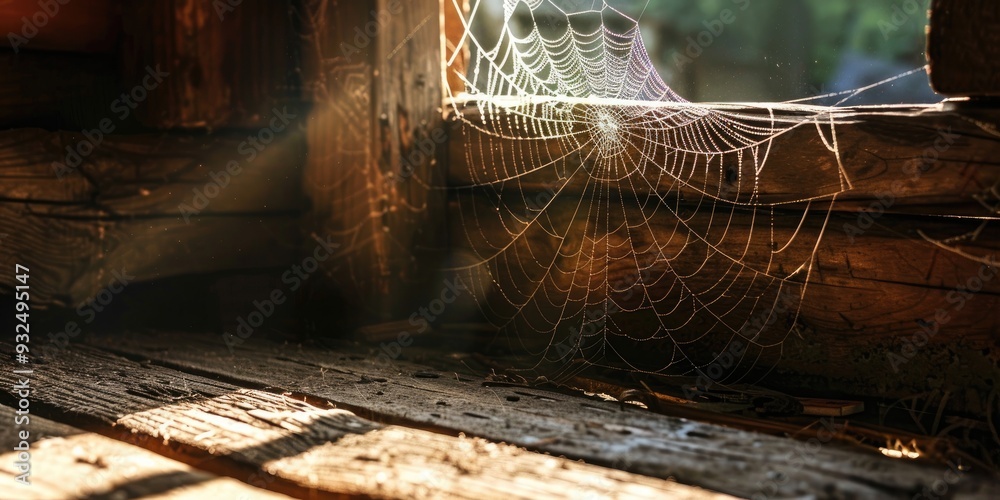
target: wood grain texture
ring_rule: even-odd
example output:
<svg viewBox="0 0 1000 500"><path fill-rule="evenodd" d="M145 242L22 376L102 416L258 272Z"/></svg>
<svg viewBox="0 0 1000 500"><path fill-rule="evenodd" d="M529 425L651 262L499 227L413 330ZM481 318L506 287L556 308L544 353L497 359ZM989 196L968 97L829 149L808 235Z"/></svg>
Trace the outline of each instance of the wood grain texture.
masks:
<svg viewBox="0 0 1000 500"><path fill-rule="evenodd" d="M775 343L762 366L776 368L773 384L797 394L822 396L824 391L895 400L938 391L953 391L948 408L983 416L994 391L988 381L1000 375L1000 354L996 350L999 329L1000 281L983 262L1000 259L1000 213L997 114L987 109L928 107L920 108L844 109L845 120L835 128L841 163L829 149L830 127L808 126L775 138L757 183L731 180L754 177L753 162L725 155L706 167L703 159L679 170L690 176L683 181L657 170L611 180L580 171L563 186L559 172L573 172L582 165L558 140L497 140L476 129L493 123L478 121L479 109L468 109L470 122L453 122L450 173L454 244L485 260L506 248L493 264L496 285L484 280L483 292L500 288L514 304L531 300L523 284L539 282L551 269L576 269L576 255L600 239L591 263L572 273L558 274L551 290L568 290L606 272L610 283L635 283L637 270L627 251L665 252L671 268L659 285L646 287L652 297L664 296L678 274L692 290L704 290L717 311L731 312L735 327L757 316L744 302L744 282L731 286L732 255L751 269L769 269L782 277L805 263L812 271L791 277L791 283L809 283L797 318L789 314L769 331ZM664 304L679 304L667 318L631 313L617 313L614 320L639 337L645 325L694 320L675 333L678 343L716 327L711 316L698 313L674 294ZM671 353L649 349L648 343L620 341L614 347L630 362L656 372ZM725 332L704 338L687 355L708 364L730 336ZM638 133L633 148L655 158L672 158L667 144L641 146L644 134ZM922 339L922 325L936 332L925 347L910 351L912 339ZM542 306L550 319L570 315L538 300L525 310ZM853 186L841 192L840 163ZM546 209L536 224L525 226L543 205ZM605 242L594 224L612 228ZM740 113L757 114L760 108L736 106ZM545 166L535 173L514 177L534 166ZM740 292L724 293L718 282ZM712 242L712 251L702 245L702 237ZM544 335L538 348L553 342ZM499 299L493 309L507 307ZM719 111L737 112L727 105Z"/></svg>
<svg viewBox="0 0 1000 500"><path fill-rule="evenodd" d="M107 286L113 272L124 270L138 280L224 270L281 267L292 263L298 234L297 217L303 208L300 180L303 141L293 133L276 141L251 161L240 146L246 138L239 135L199 136L159 135L107 136L78 168L58 178L52 163L65 162L66 150L85 140L81 134L17 129L0 133L0 229L4 243L3 265L17 262L36 270L32 296L37 304L56 304L75 307ZM241 169L227 173L229 162L236 162ZM8 275L0 283L13 286ZM182 205L196 212L188 214Z"/></svg>
<svg viewBox="0 0 1000 500"><path fill-rule="evenodd" d="M291 17L291 2L284 0L244 0L240 2L189 0L157 0L138 2L124 2L123 13L125 35L124 50L124 81L139 83L150 67L171 73L137 110L143 124L156 128L205 128L236 127L259 128L267 126L274 109L288 105L298 97L295 51L296 40Z"/></svg>
<svg viewBox="0 0 1000 500"><path fill-rule="evenodd" d="M441 109L444 83L441 79L443 42L443 3L432 0L401 2L394 0L378 0L379 11L391 13L391 22L376 40L376 60L375 111L379 118L375 139L381 178L381 196L384 201L383 229L388 243L386 261L389 273L382 276L384 293L380 298L385 308L385 319L395 319L410 312L414 304L426 298L411 291L427 286L430 279L439 269L444 258L441 252L446 246L446 226L441 221L447 210L443 161L446 156L447 133ZM394 14L395 5L400 11Z"/></svg>
<svg viewBox="0 0 1000 500"><path fill-rule="evenodd" d="M444 212L444 193L429 187L444 184L437 157L444 153L446 133L441 117L441 14L438 2L365 1L339 4L318 0L305 3L307 33L304 37L304 78L313 110L309 118L309 157L304 179L305 190L313 208L307 216L307 231L336 235L343 248L343 257L325 264L330 280L312 292L317 301L347 303L358 316L379 321L398 317L416 299L411 292L424 281L437 262L433 246L441 244L443 225L435 222Z"/></svg>
<svg viewBox="0 0 1000 500"><path fill-rule="evenodd" d="M460 498L472 500L487 498L538 498L573 499L593 495L600 498L732 498L683 485L528 452L511 445L491 443L479 438L449 436L410 428L380 425L324 402L319 405L303 402L301 397L250 390L148 364L140 364L80 346L48 360L44 371L38 369L36 383L47 388L34 397L55 418L74 418L102 432L116 432L124 438L206 470L224 473L244 481L305 498ZM94 384L95 377L104 379L101 384Z"/></svg>
<svg viewBox="0 0 1000 500"><path fill-rule="evenodd" d="M384 259L387 255L387 243L379 215L383 206L375 191L380 186L374 151L373 56L371 42L349 57L339 57L341 46L355 47L355 28L363 29L375 4L371 1L355 2L333 5L326 0L304 2L303 76L306 92L305 99L312 104L307 127L308 156L303 176L303 191L312 206L304 218L304 231L335 235L345 251L344 257L324 267L331 280L323 286L315 282L307 285L314 300L324 303L335 303L353 296L355 305L371 303L375 296L386 291L382 277L388 274Z"/></svg>
<svg viewBox="0 0 1000 500"><path fill-rule="evenodd" d="M506 132L521 137L532 132L492 126L507 119L501 110L483 122L480 108L460 109L465 120L451 120L449 183L452 187L481 186L497 189L517 189L529 193L557 190L563 186L559 173L578 172L562 192L579 193L587 183L642 196L654 192L668 199L682 199L694 204L713 195L722 200L746 203L803 206L795 201L837 196L837 210L857 211L890 194L893 201L887 210L903 213L951 215L982 215L982 207L974 197L1000 182L1000 136L996 131L1000 115L991 111L938 106L867 109L844 108L830 111L839 124L834 127L840 158L829 149L833 138L829 122L809 122L775 137L773 141L762 145L756 154L768 156L758 175L751 150L743 151L743 161L734 153L714 157L708 167L693 155L679 160L686 166L673 175L656 170L630 176L618 182L591 178L580 167L588 151L571 152L561 141L548 139L514 140L492 138L489 134ZM650 166L674 167L678 155L662 136L658 145L648 142L646 130L637 130L631 135L629 155L653 159ZM713 109L748 127L764 125L758 120L769 115L765 107L723 106ZM800 112L776 105L775 120L802 120ZM526 174L525 157L542 169ZM577 140L585 143L589 136L584 132Z"/></svg>
<svg viewBox="0 0 1000 500"><path fill-rule="evenodd" d="M27 500L49 500L59 498L113 498L118 499L153 498L165 500L194 500L213 496L221 498L274 500L291 498L286 496L250 486L233 479L220 477L156 454L145 449L94 433L90 433L33 415L30 422L31 462L31 486L21 486L13 481L18 472L14 470L15 453L9 452L0 455L0 476L4 482L5 497ZM4 450L11 450L17 443L11 439L12 434L4 432L0 441ZM14 417L14 410L0 405L0 418L10 422Z"/></svg>
<svg viewBox="0 0 1000 500"><path fill-rule="evenodd" d="M235 132L210 135L108 135L98 140L92 154L83 156L78 168L68 162L69 149L89 151L82 143L95 144L82 132L50 132L38 129L13 129L0 132L0 199L6 203L23 204L32 212L99 217L175 217L181 215L179 205L186 204L199 211L199 215L215 215L296 211L303 209L300 180L302 159L306 155L303 137L295 131L280 135L262 151L249 144L248 135ZM205 195L206 207L194 202L198 192ZM57 169L56 163L70 166L65 170ZM227 171L233 162L237 169Z"/></svg>
<svg viewBox="0 0 1000 500"><path fill-rule="evenodd" d="M743 297L760 293L768 305L772 292L753 287L752 272L734 273L732 255L749 269L771 269L779 275L809 264L813 271L790 277L789 284L807 284L804 297L782 313L772 326L761 331L759 342L775 346L749 358L757 369L777 368L779 386L796 394L822 397L825 390L860 397L900 399L940 388L955 390L949 409L982 415L993 392L988 381L1000 375L1000 359L995 348L1000 330L1000 275L982 264L922 239L921 233L941 240L978 230L983 222L886 214L858 237L843 230L845 224L857 224L857 216L837 212L828 219L821 206L807 216L787 210L761 213L721 210L683 213L683 226L670 212L645 210L628 205L600 216L612 229L588 264L571 273L548 272L552 269L578 269L577 254L592 250L587 225L594 223L586 210L575 217L575 200L557 201L549 206L546 224L552 223L565 238L557 239L540 226L515 237L496 215L495 201L472 196L453 205L463 217L453 220L456 245L480 256L491 256L497 248L508 248L490 267L495 284L487 279L475 284L478 294L495 299L494 311L508 312L505 300L531 302L519 319L530 322L535 312L547 318L578 318L579 309L560 307L567 297L554 291L534 300L520 287L546 278L547 290L579 290L590 275L607 276L610 283L635 284L638 276L635 261L646 262L642 256L619 255L634 249L659 249L669 261L656 264L644 289L649 297L663 297L662 309L672 314L656 317L651 310L613 313L611 321L628 326L630 334L641 338L651 325L683 326L657 348L655 343L613 339L612 344L632 366L652 371L662 369L676 343L698 341L684 353L695 365L710 366L734 337L711 315L693 308L692 302L678 299L676 277L724 316L735 329L767 312ZM977 239L953 244L969 255L1000 258L1000 224L987 225ZM548 335L531 336L527 328L516 339L535 351L569 340ZM626 310L637 309L644 294L612 296ZM921 324L935 333L917 349L909 351L913 338L923 339ZM714 253L705 251L695 232L713 242ZM492 285L507 292L503 299L490 295ZM589 300L593 303L603 299L598 289Z"/></svg>
<svg viewBox="0 0 1000 500"><path fill-rule="evenodd" d="M927 53L931 83L936 92L954 97L1000 97L1000 16L1000 4L990 0L934 0L931 5L931 11Z"/></svg>
<svg viewBox="0 0 1000 500"><path fill-rule="evenodd" d="M678 481L746 498L759 494L780 498L816 495L822 498L881 496L908 498L939 477L935 466L895 460L828 442L803 454L804 443L641 411L625 410L615 403L517 387L490 387L477 378L439 370L403 359L385 360L375 354L366 357L350 353L262 343L247 343L230 356L221 340L201 336L160 334L106 338L90 337L98 345L177 368L222 377L244 386L273 386L327 400L367 418L389 424L426 427L444 432L472 435L653 477L674 478ZM950 491L987 498L1000 483L971 475ZM787 478L780 486L770 484L775 477Z"/></svg>

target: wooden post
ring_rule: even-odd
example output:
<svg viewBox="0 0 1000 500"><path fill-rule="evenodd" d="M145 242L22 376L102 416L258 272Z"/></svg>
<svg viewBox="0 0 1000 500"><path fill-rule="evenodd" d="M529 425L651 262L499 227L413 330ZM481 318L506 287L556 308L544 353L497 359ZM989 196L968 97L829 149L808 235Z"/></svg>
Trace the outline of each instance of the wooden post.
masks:
<svg viewBox="0 0 1000 500"><path fill-rule="evenodd" d="M939 93L953 97L1000 97L1000 3L993 0L933 0L931 11L927 53L932 86Z"/></svg>
<svg viewBox="0 0 1000 500"><path fill-rule="evenodd" d="M442 16L440 0L405 1L384 0L334 4L320 0L306 2L303 75L313 111L308 119L309 156L304 186L313 208L306 221L309 238L333 236L340 246L341 257L326 263L327 283L314 283L312 302L325 302L321 297L332 295L351 306L352 314L367 322L406 318L423 291L421 285L436 266L435 247L442 238L445 192L432 187L444 184L438 156L446 150L446 133L442 113Z"/></svg>

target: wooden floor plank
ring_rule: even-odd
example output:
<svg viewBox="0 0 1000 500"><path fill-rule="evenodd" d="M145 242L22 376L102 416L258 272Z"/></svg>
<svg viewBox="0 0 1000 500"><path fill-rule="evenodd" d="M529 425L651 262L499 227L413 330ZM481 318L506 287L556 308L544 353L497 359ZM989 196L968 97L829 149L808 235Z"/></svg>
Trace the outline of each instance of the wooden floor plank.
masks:
<svg viewBox="0 0 1000 500"><path fill-rule="evenodd" d="M143 334L135 337L91 338L97 344L179 368L213 374L244 384L272 386L325 399L369 418L472 435L593 463L621 468L647 476L667 478L738 496L751 497L760 494L778 498L812 495L826 496L910 498L939 481L948 470L939 466L892 459L821 442L821 446L634 410L626 411L616 404L512 387L484 387L483 382L453 373L440 373L421 365L399 360L379 365L370 358L297 347L246 343L230 356L221 339L193 336ZM972 497L989 498L1000 494L1000 482L965 472L950 489Z"/></svg>
<svg viewBox="0 0 1000 500"><path fill-rule="evenodd" d="M313 498L458 498L462 499L523 498L731 498L689 486L526 451L515 446L493 443L481 438L453 436L416 429L378 424L318 400L315 405L287 395L248 389L150 364L141 364L85 346L75 346L36 366L34 383L39 410L52 418L71 419L139 441L143 446L211 472L219 472L284 493ZM2 373L0 381L13 384L10 374Z"/></svg>
<svg viewBox="0 0 1000 500"><path fill-rule="evenodd" d="M280 499L289 497L250 486L234 479L220 477L161 456L145 449L49 420L32 416L28 428L32 434L30 440L31 468L28 485L17 484L14 478L22 473L15 469L16 452L11 451L0 455L0 479L4 483L2 497L26 500L49 500L59 498L105 498L123 500L136 498L172 500L188 499L193 500L209 497L236 499ZM3 450L12 450L17 444L13 433L6 430L0 435L0 444ZM14 410L0 405L0 421L9 422L14 418Z"/></svg>
<svg viewBox="0 0 1000 500"><path fill-rule="evenodd" d="M383 426L360 418L346 410L314 406L285 396L254 390L242 390L207 400L187 401L125 416L116 423L141 434L170 440L183 446L199 448L249 464L259 464L261 469L282 479L327 493L393 498L448 498L473 500L485 498L581 498L585 496L632 498L730 498L694 488L530 452L513 446L492 443L479 438L455 437L398 426Z"/></svg>

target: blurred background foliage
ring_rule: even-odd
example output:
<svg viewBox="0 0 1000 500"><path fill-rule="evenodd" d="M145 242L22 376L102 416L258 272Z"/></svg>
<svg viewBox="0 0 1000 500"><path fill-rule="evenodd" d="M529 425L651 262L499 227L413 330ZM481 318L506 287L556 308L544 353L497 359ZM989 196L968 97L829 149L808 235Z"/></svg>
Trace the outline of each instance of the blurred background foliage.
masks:
<svg viewBox="0 0 1000 500"><path fill-rule="evenodd" d="M855 89L888 79L924 65L925 34L929 0L604 0L607 4L640 21L643 38L661 75L679 94L692 101L784 101ZM931 91L925 74L918 73L864 93L843 104L886 104L936 102L941 99ZM602 0L552 0L562 11L577 12L601 5ZM502 24L502 0L483 0L488 6L487 15L498 16L490 22L476 24L489 31L488 25ZM710 26L717 32L723 18L729 18L721 33L711 33ZM841 99L833 97L816 103L833 104ZM530 23L532 19L519 16L515 22Z"/></svg>
<svg viewBox="0 0 1000 500"><path fill-rule="evenodd" d="M671 0L650 0L642 14L644 36L661 49L653 56L677 86L697 84L686 80L670 59L674 51L686 51L689 36L695 38L727 8L736 18L714 42L705 48L703 66L728 65L756 74L750 67L772 67L774 72L768 80L772 85L757 86L751 93L740 97L750 100L785 100L862 87L923 65L928 4L925 0L701 0L693 3ZM857 99L864 102L923 102L936 99L927 88L919 88L924 81L895 83L896 90L886 89ZM716 89L728 82L723 79L722 85L709 83L708 90L689 89L700 100L732 100L733 94L723 95ZM624 11L633 10L645 2L629 1L620 6ZM716 72L695 67L694 72L711 75Z"/></svg>

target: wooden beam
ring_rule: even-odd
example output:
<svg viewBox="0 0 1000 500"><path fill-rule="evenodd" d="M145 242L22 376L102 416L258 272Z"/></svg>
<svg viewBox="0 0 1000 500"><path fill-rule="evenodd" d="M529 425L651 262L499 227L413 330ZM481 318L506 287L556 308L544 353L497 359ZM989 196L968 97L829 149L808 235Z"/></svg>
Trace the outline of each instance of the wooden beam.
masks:
<svg viewBox="0 0 1000 500"><path fill-rule="evenodd" d="M716 206L692 207L637 204L627 199L610 199L616 209L600 213L576 212L581 198L568 197L549 203L544 220L526 218L522 213L504 214L508 208L491 196L458 195L451 211L461 215L452 221L456 248L471 249L485 261L496 255L516 268L507 271L514 277L523 277L518 270L547 269L553 258L557 269L590 273L606 268L612 281L637 271L629 256L645 251L662 254L695 290L715 284L719 274L725 274L734 259L752 268L771 269L770 275L787 274L791 282L806 283L806 272L794 273L800 266L815 259L808 282L859 290L876 288L882 283L935 291L942 295L975 276L983 264L958 253L946 251L921 235L937 241L978 232L978 238L953 243L951 249L973 256L1000 258L1000 227L977 220L954 220L946 218L887 215L872 218L872 226L854 233L858 215L834 213L827 220L830 204L817 205L808 211L778 210L747 210ZM1000 295L1000 279L983 283L980 292ZM555 281L560 286L569 286L572 275L569 271ZM693 273L707 260L719 267ZM594 229L597 220L609 224L612 230ZM594 264L585 259L575 266L578 255L583 250ZM708 247L707 240L718 254L700 252ZM612 250L601 249L605 235ZM595 239L601 241L599 248L591 248ZM583 195L584 205L592 199ZM519 293L509 289L513 299Z"/></svg>
<svg viewBox="0 0 1000 500"><path fill-rule="evenodd" d="M127 498L154 497L166 500L194 500L211 496L231 498L270 500L286 499L290 497L250 486L235 479L220 477L164 457L140 447L32 415L28 424L31 461L30 485L21 486L14 479L22 473L15 468L18 452L8 451L0 456L0 474L8 494L24 500L46 500L54 498L99 498L122 497ZM11 450L19 444L13 431L4 433L0 438L4 450ZM14 420L15 412L10 408L0 405L0 418L9 422Z"/></svg>
<svg viewBox="0 0 1000 500"><path fill-rule="evenodd" d="M380 117L375 137L379 168L383 174L375 189L384 199L384 230L388 247L384 262L389 273L380 277L384 293L378 299L384 303L386 320L408 318L415 304L425 300L425 295L412 290L424 290L448 257L444 252L447 246L447 226L439 222L446 216L445 176L441 166L446 156L447 131L442 110L443 82L440 78L442 71L442 7L437 0L402 2L395 0L378 0L380 12L391 14L390 26L376 40L376 81L374 110Z"/></svg>
<svg viewBox="0 0 1000 500"><path fill-rule="evenodd" d="M563 189L567 194L580 193L588 182L622 192L624 196L656 194L669 199L681 198L695 204L714 196L721 201L800 206L794 201L837 196L836 210L853 211L869 208L873 202L892 196L886 210L902 213L949 215L982 215L984 209L976 197L1000 182L1000 136L989 124L996 114L934 106L879 109L836 109L818 123L802 118L802 111L775 104L775 121L803 120L803 124L761 144L756 153L767 158L759 175L750 150L713 157L707 166L704 155L680 155L665 137L658 144L647 140L646 130L634 130L624 166L638 164L642 157L651 159L645 172L612 181L594 179L580 169L590 150L575 150L569 141L545 138L539 129L537 139L513 140L495 138L495 134L524 137L525 131L510 130L518 121L500 110L483 121L479 107L460 108L464 119L451 121L449 180L450 186L486 186L496 189L514 188L531 194ZM707 107L745 126L767 126L759 120L771 121L768 107L723 106ZM834 129L840 157L829 150L833 135L829 123L831 118L840 122ZM583 130L574 142L585 145L591 136ZM586 112L581 106L576 113L583 129ZM567 185L559 176L579 171ZM678 169L678 176L667 173L670 168ZM496 122L508 124L495 129ZM540 165L536 172L525 172Z"/></svg>
<svg viewBox="0 0 1000 500"><path fill-rule="evenodd" d="M123 14L125 32L124 77L125 82L141 82L151 67L170 74L137 109L138 118L146 126L157 128L198 128L243 127L256 129L268 126L276 108L280 110L297 102L298 94L296 48L297 36L293 29L291 1L285 0L244 0L240 2L212 2L200 0L157 0L124 3Z"/></svg>
<svg viewBox="0 0 1000 500"><path fill-rule="evenodd" d="M81 346L49 359L46 370L38 370L34 382L47 388L33 395L40 413L81 422L92 428L140 444L169 457L194 464L204 470L226 474L260 486L304 498L416 498L425 495L473 500L495 497L573 499L592 494L603 497L628 498L726 499L730 497L660 479L654 479L529 452L514 446L463 436L455 437L412 428L380 425L322 400L303 401L302 397L240 388L230 384L153 365L136 363ZM91 382L99 373L115 375L100 386ZM7 383L9 373L0 376Z"/></svg>
<svg viewBox="0 0 1000 500"><path fill-rule="evenodd" d="M369 419L390 424L422 427L455 434L459 432L589 463L620 468L651 477L672 478L680 482L747 498L760 494L782 497L806 496L821 491L843 496L907 496L930 485L946 470L934 465L889 459L877 454L842 447L833 436L844 422L828 420L829 432L819 448L787 439L641 411L626 410L618 403L596 398L580 398L526 387L490 385L481 378L408 361L403 356L394 359L377 354L362 357L356 353L302 348L250 341L230 356L221 339L193 335L145 334L141 336L88 337L88 342L184 370L224 377L242 385L278 387L330 401ZM1000 483L971 472L950 490L987 498ZM75 366L94 366L67 358ZM774 485L776 477L787 478Z"/></svg>
<svg viewBox="0 0 1000 500"><path fill-rule="evenodd" d="M287 268L296 260L296 251L288 245L298 236L297 217L288 215L252 215L229 217L203 217L188 225L180 218L158 219L115 219L101 220L33 214L3 205L1 209L0 234L4 235L3 265L21 264L33 270L32 302L40 306L52 305L77 308L93 301L109 287L120 288L121 283L133 283L192 274L208 274L233 270ZM6 290L14 290L15 283L12 277L3 279L0 283Z"/></svg>
<svg viewBox="0 0 1000 500"><path fill-rule="evenodd" d="M294 261L295 246L289 243L298 239L297 218L303 208L300 180L303 138L294 132L278 138L263 151L247 147L245 135L200 136L159 135L115 136L89 130L84 134L29 130L9 130L0 134L0 234L4 234L4 264L20 263L36 270L32 301L77 307L107 286L113 272L124 270L138 281L194 273L241 269L285 267ZM67 162L68 150L88 152L81 157L79 167ZM12 277L4 277L0 284L13 287ZM55 163L67 165L57 172Z"/></svg>
<svg viewBox="0 0 1000 500"><path fill-rule="evenodd" d="M109 52L116 47L120 37L119 0L90 0L86 2L23 0L8 0L0 4L0 33L4 34L4 42L17 52L27 49L69 52Z"/></svg>
<svg viewBox="0 0 1000 500"><path fill-rule="evenodd" d="M515 314L509 303L526 303L512 326L523 325L514 341L532 353L569 340L566 333L535 335L521 323L547 324L557 318L578 326L585 311L578 298L562 308L568 293L580 294L593 275L628 287L612 297L623 309L608 320L638 338L662 324L677 329L671 339L658 342L634 342L612 336L603 361L655 372L663 368L677 342L697 341L683 352L697 366L711 366L734 337L727 328L742 329L744 322L766 317L778 288L762 289L754 268L788 273L806 264L813 270L792 275L785 289L795 306L776 316L776 324L762 331L757 342L774 346L744 357L754 363L732 370L777 369L779 387L796 395L822 397L824 390L859 397L895 400L939 389L957 392L947 403L948 410L981 414L993 388L984 381L997 377L997 310L1000 306L1000 276L982 264L922 239L921 233L941 240L983 229L978 239L953 244L954 248L975 256L1000 258L1000 227L976 221L883 214L862 235L849 234L843 227L858 224L858 214L833 214L827 223L827 207L816 207L809 216L787 210L756 212L722 209L683 212L684 224L665 207L655 211L615 197L609 202L619 207L593 216L586 210L577 217L575 199L553 201L542 221L529 228L497 215L496 200L477 195L458 195L452 211L461 215L452 222L456 246L484 259L498 255L481 269L490 275L468 284L477 297L491 297L490 310ZM652 263L658 247L668 261L654 264L640 294L633 289L640 275L635 263ZM644 296L663 298L661 312L672 312L657 318L654 310L624 312L641 306ZM686 294L699 293L706 307L699 309L679 294L681 282ZM923 324L936 334L912 352L912 338L921 338ZM601 303L600 287L588 297L588 303ZM594 224L620 229L608 233L594 232ZM803 300L794 295L808 278ZM597 252L577 262L578 252ZM532 283L545 282L538 296ZM744 297L762 295L761 304ZM701 237L713 243L712 250L701 243ZM641 253L637 258L627 254L632 248ZM504 290L502 298L490 294Z"/></svg>
<svg viewBox="0 0 1000 500"><path fill-rule="evenodd" d="M927 54L932 87L939 93L954 97L1000 97L1000 24L1000 4L990 0L934 0L931 9Z"/></svg>

